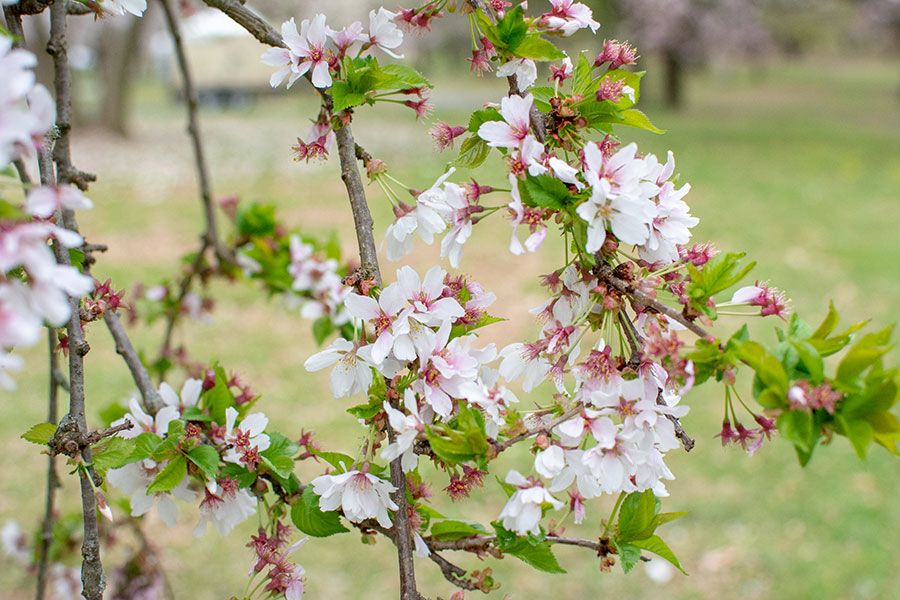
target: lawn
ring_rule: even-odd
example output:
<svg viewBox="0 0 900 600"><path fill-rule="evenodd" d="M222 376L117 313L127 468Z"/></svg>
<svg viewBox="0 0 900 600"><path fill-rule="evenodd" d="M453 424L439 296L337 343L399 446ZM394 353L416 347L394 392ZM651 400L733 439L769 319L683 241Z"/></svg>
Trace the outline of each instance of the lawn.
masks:
<svg viewBox="0 0 900 600"><path fill-rule="evenodd" d="M675 151L677 171L694 186L688 200L701 222L694 237L715 240L719 248L747 250L758 263L756 275L787 291L801 315L817 322L832 298L848 321L871 316L881 324L895 321L900 300L900 151L896 72L893 65L823 62L774 65L761 74L727 68L695 77L686 109L678 113L645 106L665 136L621 132L647 152ZM723 410L720 390L709 387L686 397L693 410L684 423L699 442L691 455L673 451L668 462L677 476L664 509L691 513L667 528L666 538L691 576L677 575L662 588L643 573L600 572L595 557L564 547L556 554L571 576L540 575L513 559L491 564L460 556L460 563L473 568L493 567L503 585L491 598L531 598L550 590L558 597L699 598L887 598L900 596L898 466L878 448L862 463L843 439L818 450L810 466L800 470L789 444L779 440L751 458L714 440ZM101 176L91 192L96 208L80 217L89 240L110 245L94 272L124 288L171 274L180 256L195 246L201 218L182 113L157 86L141 86L132 139L124 140L85 130L76 133L73 153L78 166ZM292 435L311 428L326 448L354 452L362 432L327 390L327 374L306 374L301 364L314 349L308 323L249 285L215 284L218 303L213 323L188 325L177 332L198 357L234 368L261 394L274 428ZM298 134L304 136L315 104L308 91L295 91L232 112L203 111L215 193L275 203L287 221L311 233L340 232L347 254L354 252L350 215L334 159L325 164L294 164L288 149ZM460 266L499 295L494 312L510 319L485 332L484 339L501 343L522 339L538 328L526 311L542 300L536 277L557 264L563 244L551 239L539 254L518 258L507 253L508 225L488 220L477 227ZM42 508L44 458L17 437L31 424L45 419L45 351L25 351L26 366L18 391L0 400L0 437L7 455L0 465L0 522L13 518L30 527L38 522ZM191 535L197 512L186 507L174 531L151 519L146 528L168 548L164 560L178 599L219 600L241 592L251 560L244 543L254 524L248 523L225 540L212 533L198 540ZM373 548L348 535L310 542L296 557L307 569L309 598L390 598L395 588L394 553L383 539ZM391 108L357 113L356 139L412 187L427 188L451 156L432 153L425 127L407 109ZM87 399L94 411L131 394L131 383L102 325L89 328ZM470 109L503 93L497 82L446 79L437 84L435 117L459 123ZM445 514L488 522L502 507L502 491L490 484L462 514L435 488L436 503ZM2 597L29 597L31 581L0 558ZM449 596L451 588L428 560L419 564L420 587L431 595ZM375 185L369 191L379 236L389 221L391 207ZM150 353L160 344L159 328L135 328L135 342ZM410 259L421 270L437 261L437 250L419 245ZM61 494L66 510L76 507L76 484L69 477ZM609 498L588 513L592 524L609 511ZM527 469L525 450L504 462ZM723 321L716 329L727 335L737 324ZM754 323L758 331L771 332L775 322ZM482 183L501 183L484 175Z"/></svg>

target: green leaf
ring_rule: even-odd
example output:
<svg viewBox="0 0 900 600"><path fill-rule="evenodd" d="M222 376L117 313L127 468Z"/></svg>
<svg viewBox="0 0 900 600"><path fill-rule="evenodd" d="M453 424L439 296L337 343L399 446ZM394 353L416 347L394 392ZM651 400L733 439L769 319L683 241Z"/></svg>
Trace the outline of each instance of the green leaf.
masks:
<svg viewBox="0 0 900 600"><path fill-rule="evenodd" d="M147 494L166 492L171 490L181 483L187 473L187 462L183 454L178 456L170 460L168 464L162 469L150 483L147 488Z"/></svg>
<svg viewBox="0 0 900 600"><path fill-rule="evenodd" d="M473 169L479 167L488 158L490 151L490 147L486 141L476 135L471 135L464 140L461 145L458 156L454 161L455 165L462 168Z"/></svg>
<svg viewBox="0 0 900 600"><path fill-rule="evenodd" d="M866 370L880 362L881 357L893 348L889 343L893 330L893 325L878 332L867 334L853 345L838 365L836 379L847 384L852 384Z"/></svg>
<svg viewBox="0 0 900 600"><path fill-rule="evenodd" d="M240 236L251 238L256 237L268 237L274 235L276 231L277 223L274 205L254 202L242 202L238 206L235 218L235 224L237 231Z"/></svg>
<svg viewBox="0 0 900 600"><path fill-rule="evenodd" d="M487 533L486 529L481 524L474 522L455 520L441 520L443 521L433 522L431 526L431 534L434 539L439 540L447 540L451 541Z"/></svg>
<svg viewBox="0 0 900 600"><path fill-rule="evenodd" d="M194 448L188 452L188 459L201 470L208 478L213 479L217 476L219 468L219 454L217 450L211 446L207 445L201 445Z"/></svg>
<svg viewBox="0 0 900 600"><path fill-rule="evenodd" d="M827 313L821 324L818 327L810 337L825 340L830 335L839 322L839 316L837 311L835 308L833 301L829 301L829 308Z"/></svg>
<svg viewBox="0 0 900 600"><path fill-rule="evenodd" d="M19 437L29 442L40 445L47 445L55 434L57 427L54 423L38 423L30 428Z"/></svg>
<svg viewBox="0 0 900 600"><path fill-rule="evenodd" d="M134 450L131 458L135 461L152 457L163 442L162 438L151 432L143 432L134 438Z"/></svg>
<svg viewBox="0 0 900 600"><path fill-rule="evenodd" d="M560 50L551 42L543 38L537 34L529 34L522 41L515 49L515 54L520 57L540 61L547 61L560 60L566 57L565 53Z"/></svg>
<svg viewBox="0 0 900 600"><path fill-rule="evenodd" d="M593 73L593 65L587 58L584 53L580 53L574 67L573 84L573 93L584 97L591 96L595 93L596 89L592 89L592 83L594 82Z"/></svg>
<svg viewBox="0 0 900 600"><path fill-rule="evenodd" d="M623 111L620 115L620 123L629 126L659 134L665 133L665 130L660 129L651 123L648 117L641 111L637 109L630 109Z"/></svg>
<svg viewBox="0 0 900 600"><path fill-rule="evenodd" d="M769 387L782 392L781 396L786 396L789 380L781 362L757 342L749 341L741 341L733 344L737 357L755 371L757 376L765 387Z"/></svg>
<svg viewBox="0 0 900 600"><path fill-rule="evenodd" d="M680 570L683 574L688 575L675 555L663 540L658 535L652 535L651 537L641 540L630 542L635 546L653 553L663 558Z"/></svg>
<svg viewBox="0 0 900 600"><path fill-rule="evenodd" d="M354 458L342 453L320 451L316 451L315 455L328 463L335 469L337 473L342 473L352 469L355 462Z"/></svg>
<svg viewBox="0 0 900 600"><path fill-rule="evenodd" d="M225 424L225 413L227 408L235 406L234 396L228 384L228 378L223 368L218 363L215 367L215 385L210 389L204 392L201 397L202 405L211 415L217 424Z"/></svg>
<svg viewBox="0 0 900 600"><path fill-rule="evenodd" d="M646 538L653 534L656 526L655 518L659 510L659 502L651 489L643 492L634 492L627 495L619 510L618 521L618 534L615 539L625 542Z"/></svg>
<svg viewBox="0 0 900 600"><path fill-rule="evenodd" d="M708 301L711 297L728 289L740 281L748 272L754 268L756 263L752 262L742 267L739 265L746 253L722 253L715 256L700 269L689 263L688 270L691 280L686 289L687 294L691 299L693 307L702 311L710 317L715 317L715 311L708 307Z"/></svg>
<svg viewBox="0 0 900 600"><path fill-rule="evenodd" d="M484 461L488 448L487 438L484 427L484 418L481 412L462 405L457 416L445 425L428 427L426 431L432 450L442 460L450 464L456 464L469 461Z"/></svg>
<svg viewBox="0 0 900 600"><path fill-rule="evenodd" d="M548 175L533 176L528 175L526 179L520 183L519 187L523 203L529 206L557 210L562 209L572 201L572 197L566 184L555 177Z"/></svg>
<svg viewBox="0 0 900 600"><path fill-rule="evenodd" d="M547 542L532 543L532 541L527 538L518 537L514 542L499 544L500 550L504 553L515 557L538 570L549 573L558 574L563 574L567 572L561 567L552 551L551 545Z"/></svg>
<svg viewBox="0 0 900 600"><path fill-rule="evenodd" d="M641 549L635 545L630 543L621 543L616 540L614 540L617 549L620 562L624 572L629 573L640 560L640 555Z"/></svg>
<svg viewBox="0 0 900 600"><path fill-rule="evenodd" d="M521 45L526 38L528 27L524 20L524 9L519 5L505 12L504 17L498 21L496 27L498 40L501 47L513 52Z"/></svg>
<svg viewBox="0 0 900 600"><path fill-rule="evenodd" d="M133 457L136 445L133 439L128 439L114 436L103 439L91 447L92 451L92 464L96 470L102 473L111 468L118 468L135 461Z"/></svg>
<svg viewBox="0 0 900 600"><path fill-rule="evenodd" d="M299 500L291 509L291 519L295 526L302 532L314 537L325 537L350 531L342 525L340 515L334 511L324 512L319 507L320 497L313 492L312 486L308 485L304 490Z"/></svg>
<svg viewBox="0 0 900 600"><path fill-rule="evenodd" d="M807 455L811 455L818 436L817 431L814 424L813 415L807 412L799 410L784 411L777 419L777 427L782 436L792 442L797 449Z"/></svg>
<svg viewBox="0 0 900 600"><path fill-rule="evenodd" d="M416 70L406 65L400 64L391 64L382 66L375 70L375 76L374 87L381 90L400 89L407 89L421 87L432 87L429 81Z"/></svg>
<svg viewBox="0 0 900 600"><path fill-rule="evenodd" d="M487 107L473 112L470 118L467 129L472 133L477 133L483 123L494 121L500 121L504 120L498 109L494 107Z"/></svg>
<svg viewBox="0 0 900 600"><path fill-rule="evenodd" d="M341 81L337 81L332 84L331 93L333 101L333 111L340 112L356 106L364 104L366 100L364 93L353 91L350 87L347 82Z"/></svg>
<svg viewBox="0 0 900 600"><path fill-rule="evenodd" d="M317 345L321 346L323 343L335 330L333 322L330 316L326 315L315 320L312 327L314 339Z"/></svg>
<svg viewBox="0 0 900 600"><path fill-rule="evenodd" d="M837 415L835 419L838 426L838 432L846 436L853 446L860 459L865 459L869 445L874 441L875 435L875 430L869 422L862 420L849 420L841 415Z"/></svg>

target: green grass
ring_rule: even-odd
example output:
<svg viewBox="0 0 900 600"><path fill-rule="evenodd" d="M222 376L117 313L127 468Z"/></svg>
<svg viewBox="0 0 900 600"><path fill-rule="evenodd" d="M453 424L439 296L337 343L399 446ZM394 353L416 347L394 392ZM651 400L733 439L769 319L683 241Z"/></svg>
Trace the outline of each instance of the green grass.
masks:
<svg viewBox="0 0 900 600"><path fill-rule="evenodd" d="M715 240L720 249L747 249L758 262L757 275L788 291L796 309L810 321L819 320L832 297L848 320L871 316L881 323L895 320L900 292L896 261L900 253L900 154L896 153L900 123L893 66L866 64L791 64L770 67L761 77L730 69L692 79L688 107L679 114L645 106L656 124L670 131L665 136L633 135L644 150L676 152L677 170L694 186L688 200L701 220L695 238ZM595 557L564 547L557 554L571 576L539 575L512 558L499 563L458 556L467 568L493 567L504 587L489 597L530 598L551 589L558 597L699 598L889 598L900 594L900 560L895 550L900 511L895 495L900 480L895 462L878 449L861 463L843 439L819 450L810 467L800 470L789 446L780 440L750 458L732 449L721 449L714 437L722 414L718 389L700 389L686 398L692 409L684 424L699 441L691 455L673 451L669 464L677 476L665 509L691 511L689 516L666 527L664 535L691 575L677 576L662 590L642 573L600 573ZM164 276L175 268L179 256L194 246L201 218L180 109L151 88L138 98L134 138L124 141L87 131L77 132L74 153L79 166L101 175L91 194L97 207L80 218L88 238L111 246L95 271L123 286ZM248 286L215 284L219 301L214 324L191 324L178 332L197 357L237 368L259 394L275 428L291 435L313 428L326 448L353 452L362 433L327 391L327 374L305 374L301 363L313 350L308 324ZM304 136L315 107L308 93L298 92L231 113L203 112L215 193L275 202L287 220L312 232L341 231L348 254L353 251L349 211L334 159L324 166L291 163L288 148L297 135ZM509 342L536 330L526 311L541 300L534 277L558 264L562 243L552 239L538 255L516 258L506 252L508 225L488 221L477 228L461 266L499 295L495 312L511 319L484 332L486 341ZM27 525L38 523L44 458L17 437L32 423L44 420L44 350L23 352L27 365L17 392L0 401L0 435L6 454L0 466L0 521L12 517ZM250 556L244 545L251 523L224 540L212 533L197 541L190 536L196 512L186 508L178 528L170 531L151 520L149 530L166 546L165 565L179 598L220 599L241 591ZM383 539L374 548L360 544L355 533L309 543L296 557L308 569L310 598L386 598L395 595L394 553ZM413 187L427 187L450 157L430 152L425 128L396 106L380 112L360 111L355 129L357 140ZM132 386L101 325L89 328L88 403L95 409L128 396ZM469 109L502 93L499 83L463 80L439 82L435 117L460 122ZM504 500L495 485L478 493L463 510L442 498L438 483L433 490L444 513L487 522L497 514ZM420 587L431 596L449 596L451 589L429 561L419 564ZM27 598L30 581L2 562L0 588ZM370 190L379 235L390 218L389 206L376 187ZM159 343L159 330L135 329L135 343L151 353ZM420 269L436 261L436 249L417 246L411 263ZM76 487L69 477L61 494L66 511L75 508ZM588 512L593 524L610 509L608 498ZM523 450L496 469L529 462ZM758 322L757 331L771 332L773 322ZM499 183L481 170L482 183Z"/></svg>

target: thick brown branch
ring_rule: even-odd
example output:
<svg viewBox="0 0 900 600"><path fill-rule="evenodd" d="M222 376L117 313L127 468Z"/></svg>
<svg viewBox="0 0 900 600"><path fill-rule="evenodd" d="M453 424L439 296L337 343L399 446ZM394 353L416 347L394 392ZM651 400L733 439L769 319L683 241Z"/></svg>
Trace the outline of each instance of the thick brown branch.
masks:
<svg viewBox="0 0 900 600"><path fill-rule="evenodd" d="M709 340L713 337L704 329L678 311L658 301L628 282L614 275L613 269L609 264L602 262L593 270L599 281L607 283L620 292L630 297L633 303L649 308L668 317L681 324L701 338Z"/></svg>
<svg viewBox="0 0 900 600"><path fill-rule="evenodd" d="M51 0L19 0L19 2L9 7L11 13L17 16L30 15L36 15L42 13L51 4ZM68 0L66 3L67 14L77 16L91 14L95 14L89 7L80 2Z"/></svg>
<svg viewBox="0 0 900 600"><path fill-rule="evenodd" d="M50 40L46 49L53 58L54 70L54 85L56 96L58 137L54 149L58 183L72 183L83 189L95 178L72 167L69 143L71 108L71 74L69 69L67 53L67 41L66 0L54 0L50 8ZM86 600L102 600L105 582L100 555L99 528L96 501L92 483L84 470L80 470L80 481L84 531L82 546L82 593ZM90 348L84 338L79 308L80 301L75 297L71 302L71 316L67 329L69 352L69 386L70 403L68 416L62 421L72 423L84 435L88 430L85 411L84 367L84 356ZM67 228L77 231L77 223L73 213L67 210L62 213L62 222ZM69 264L69 254L57 245L57 260L63 264ZM91 450L87 446L82 449L82 458L88 465L91 461Z"/></svg>
<svg viewBox="0 0 900 600"><path fill-rule="evenodd" d="M364 186L357 163L356 152L356 145L349 125L345 125L335 132L336 136L341 167L341 177L345 185L349 197L354 220L361 264L360 270L364 279L373 279L376 285L381 285L381 275L377 257L377 249L374 237L374 223L367 204Z"/></svg>
<svg viewBox="0 0 900 600"><path fill-rule="evenodd" d="M162 406L162 401L156 388L147 370L130 340L117 313L108 309L104 314L104 321L115 343L116 352L123 358L142 397L144 407L151 415L156 413Z"/></svg>

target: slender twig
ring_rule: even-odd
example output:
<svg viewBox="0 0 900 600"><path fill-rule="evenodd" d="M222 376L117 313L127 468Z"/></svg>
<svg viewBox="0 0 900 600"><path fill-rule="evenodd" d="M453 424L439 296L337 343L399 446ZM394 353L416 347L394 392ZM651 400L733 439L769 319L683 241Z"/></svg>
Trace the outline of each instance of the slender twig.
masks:
<svg viewBox="0 0 900 600"><path fill-rule="evenodd" d="M53 59L54 69L54 85L56 96L58 138L54 147L54 159L57 171L57 180L61 183L73 183L83 190L94 177L72 167L69 143L71 108L71 75L68 64L67 43L66 0L54 0L50 7L50 40L46 49ZM94 486L85 470L79 470L84 530L82 545L82 593L86 600L102 600L105 582L100 554L99 527ZM74 297L71 301L71 316L67 328L69 351L69 411L60 426L73 425L84 435L88 431L85 411L84 356L89 350L80 321L80 300ZM77 224L73 211L65 210L62 214L62 222L67 228L77 231ZM70 263L68 254L57 243L55 247L58 262L66 264ZM91 464L91 453L89 445L82 449L82 458L87 464Z"/></svg>
<svg viewBox="0 0 900 600"><path fill-rule="evenodd" d="M572 418L580 413L583 407L580 401L575 404L562 414L546 424L531 429L523 433L503 441L495 443L493 447L495 452L498 454L518 443L524 440L542 433L549 433L558 425Z"/></svg>
<svg viewBox="0 0 900 600"><path fill-rule="evenodd" d="M209 239L202 235L200 247L194 259L180 281L176 299L175 307L171 313L166 316L166 321L163 338L158 355L159 358L166 358L170 355L171 351L172 340L178 320L181 315L182 307L185 299L190 292L194 278L199 274L206 252L209 247Z"/></svg>
<svg viewBox="0 0 900 600"><path fill-rule="evenodd" d="M38 548L38 569L36 579L37 584L36 595L36 600L43 600L46 594L47 572L49 561L49 550L53 537L53 529L55 521L55 503L56 491L59 486L55 455L49 452L47 463L47 486L45 500L45 508ZM58 395L59 389L56 347L57 341L56 330L48 327L49 383L47 422L56 424L58 418Z"/></svg>
<svg viewBox="0 0 900 600"><path fill-rule="evenodd" d="M111 310L106 310L103 316L108 329L115 343L116 351L124 359L141 394L144 407L150 414L154 414L162 407L162 400L147 370L130 340L117 313Z"/></svg>
<svg viewBox="0 0 900 600"><path fill-rule="evenodd" d="M206 224L205 236L209 245L220 260L228 260L227 251L220 243L207 161L199 125L197 92L193 82L193 78L184 48L177 18L169 0L160 0L173 44L183 84L182 94L185 102L188 121L187 132L191 139L201 200L203 205Z"/></svg>
<svg viewBox="0 0 900 600"><path fill-rule="evenodd" d="M616 276L613 272L613 267L602 261L593 271L601 282L607 283L620 292L630 297L634 303L647 307L670 318L679 323L703 339L713 339L711 335L704 329L678 311L658 301L632 284Z"/></svg>
<svg viewBox="0 0 900 600"><path fill-rule="evenodd" d="M36 15L44 12L51 3L51 0L21 0L10 7L11 13L17 16L30 15ZM80 2L73 0L67 0L66 5L67 14L77 16L91 14L96 14L90 7Z"/></svg>

